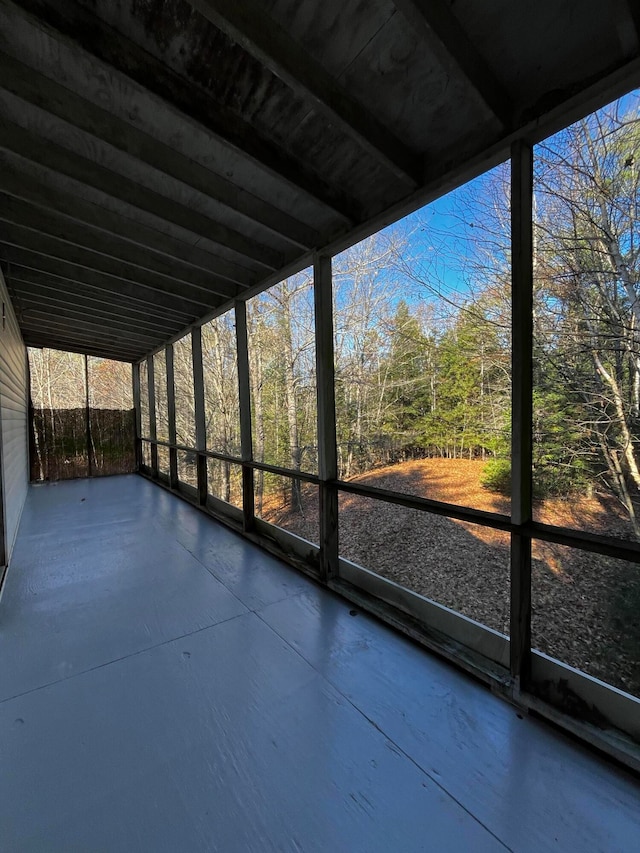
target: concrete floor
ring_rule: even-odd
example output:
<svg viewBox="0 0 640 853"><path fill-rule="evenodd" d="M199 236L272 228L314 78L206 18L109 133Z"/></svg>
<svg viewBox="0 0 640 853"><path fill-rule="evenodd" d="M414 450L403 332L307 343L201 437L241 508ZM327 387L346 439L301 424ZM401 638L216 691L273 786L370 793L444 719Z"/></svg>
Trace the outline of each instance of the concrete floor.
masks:
<svg viewBox="0 0 640 853"><path fill-rule="evenodd" d="M195 851L385 851L620 851L640 851L640 784L539 721L524 717L471 680L318 586L143 478L131 476L31 488L0 609L0 845L1 851L146 851L176 853Z"/></svg>

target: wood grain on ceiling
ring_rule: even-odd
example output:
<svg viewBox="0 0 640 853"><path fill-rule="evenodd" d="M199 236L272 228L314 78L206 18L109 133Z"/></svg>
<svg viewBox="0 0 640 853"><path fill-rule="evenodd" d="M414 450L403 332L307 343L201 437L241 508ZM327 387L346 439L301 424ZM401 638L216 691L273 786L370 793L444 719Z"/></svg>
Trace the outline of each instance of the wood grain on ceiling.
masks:
<svg viewBox="0 0 640 853"><path fill-rule="evenodd" d="M27 342L134 361L231 300L308 261L310 253L349 233L458 172L467 164L508 149L509 140L584 97L602 80L630 88L639 82L637 17L631 3L602 4L596 0L490 0L480 5L467 0L191 0L21 0L0 0L0 260Z"/></svg>

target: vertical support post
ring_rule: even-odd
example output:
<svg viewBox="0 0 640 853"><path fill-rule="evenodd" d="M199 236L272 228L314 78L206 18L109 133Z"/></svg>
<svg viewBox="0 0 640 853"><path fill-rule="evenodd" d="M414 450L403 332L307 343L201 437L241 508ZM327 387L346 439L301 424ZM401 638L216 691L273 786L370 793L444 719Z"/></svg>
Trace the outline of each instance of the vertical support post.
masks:
<svg viewBox="0 0 640 853"><path fill-rule="evenodd" d="M338 492L335 482L338 476L336 437L334 348L333 343L332 268L330 256L316 255L314 262L314 292L316 357L319 474L321 479L320 492L320 567L321 579L326 582L329 578L338 574L339 560L338 535Z"/></svg>
<svg viewBox="0 0 640 853"><path fill-rule="evenodd" d="M133 392L134 414L134 441L135 463L136 471L139 472L142 464L141 419L141 401L140 378L140 364L136 362L132 364L132 378Z"/></svg>
<svg viewBox="0 0 640 853"><path fill-rule="evenodd" d="M240 417L242 473L243 503L243 528L245 532L253 529L255 516L253 469L245 463L253 461L251 406L247 326L246 301L237 301L235 305L235 315Z"/></svg>
<svg viewBox="0 0 640 853"><path fill-rule="evenodd" d="M165 347L166 370L167 384L167 400L169 441L171 445L177 444L176 421L175 394L174 369L174 358L173 345L168 343ZM170 485L172 489L178 489L178 477L177 450L175 446L169 447L169 473Z"/></svg>
<svg viewBox="0 0 640 853"><path fill-rule="evenodd" d="M208 488L207 479L207 458L204 452L206 448L206 426L204 396L204 380L202 350L202 335L200 325L192 328L192 355L193 371L196 438L197 462L198 501L201 506L206 505Z"/></svg>
<svg viewBox="0 0 640 853"><path fill-rule="evenodd" d="M85 397L85 420L86 432L87 454L87 461L88 465L87 472L88 477L93 477L92 446L92 438L90 414L89 385L88 357L85 353L84 358Z"/></svg>
<svg viewBox="0 0 640 853"><path fill-rule="evenodd" d="M149 418L151 447L150 451L151 457L151 461L152 477L157 478L159 473L158 460L158 450L156 442L157 437L156 420L155 381L153 356L147 356L148 383L149 409Z"/></svg>
<svg viewBox="0 0 640 853"><path fill-rule="evenodd" d="M532 520L532 457L533 319L533 149L529 143L520 140L513 143L511 151L511 231L512 253L512 497L511 513L514 524L525 525ZM525 687L530 674L531 622L531 538L514 531L511 537L511 596L510 651L511 673L518 687Z"/></svg>

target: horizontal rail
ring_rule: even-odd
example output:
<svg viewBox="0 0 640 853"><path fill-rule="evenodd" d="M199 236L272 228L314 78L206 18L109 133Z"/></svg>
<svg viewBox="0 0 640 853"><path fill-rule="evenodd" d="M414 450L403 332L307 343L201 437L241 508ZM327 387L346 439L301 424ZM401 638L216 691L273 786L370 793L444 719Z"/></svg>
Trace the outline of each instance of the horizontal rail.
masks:
<svg viewBox="0 0 640 853"><path fill-rule="evenodd" d="M635 563L640 565L640 542L622 540L610 536L536 522L530 522L520 525L513 522L509 516L485 511L395 491L382 489L351 481L336 480L324 481L317 475L253 460L243 461L237 457L211 450L198 451L193 448L143 436L141 441L221 460L232 464L279 475L287 478L318 485L325 482L336 487L339 491L377 500L420 511L511 533L516 533L533 540L544 541Z"/></svg>
<svg viewBox="0 0 640 853"><path fill-rule="evenodd" d="M622 540L612 537L580 530L564 528L537 522L531 522L518 529L522 534L536 540L548 541L555 544L566 545L574 548L628 561L640 563L640 542Z"/></svg>
<svg viewBox="0 0 640 853"><path fill-rule="evenodd" d="M212 458L232 464L247 467L255 470L259 470L304 482L320 485L322 481L318 475L254 460L243 460L239 457L211 450L205 450L199 451L192 447L172 443L168 441L146 437L141 437L141 441L181 451Z"/></svg>
<svg viewBox="0 0 640 853"><path fill-rule="evenodd" d="M609 536L535 522L530 522L520 525L513 522L509 516L456 505L389 490L385 490L357 483L337 480L335 484L340 491L380 500L404 507L473 523L491 528L519 534L528 538L572 547L584 551L596 553L630 562L640 563L640 542L622 540Z"/></svg>
<svg viewBox="0 0 640 853"><path fill-rule="evenodd" d="M250 467L259 470L283 476L288 478L319 485L323 482L319 476L308 473L260 462L254 460L242 463Z"/></svg>
<svg viewBox="0 0 640 853"><path fill-rule="evenodd" d="M514 527L509 516L456 505L395 491L377 488L354 482L338 480L334 483L341 491L375 499L409 508L479 524L496 529L511 531Z"/></svg>
<svg viewBox="0 0 640 853"><path fill-rule="evenodd" d="M196 448L160 439L154 439L144 436L139 440L153 444L162 446L180 451L191 453L195 455L201 455L219 460L236 464L242 464L242 460L239 457L215 451L207 450L197 450Z"/></svg>

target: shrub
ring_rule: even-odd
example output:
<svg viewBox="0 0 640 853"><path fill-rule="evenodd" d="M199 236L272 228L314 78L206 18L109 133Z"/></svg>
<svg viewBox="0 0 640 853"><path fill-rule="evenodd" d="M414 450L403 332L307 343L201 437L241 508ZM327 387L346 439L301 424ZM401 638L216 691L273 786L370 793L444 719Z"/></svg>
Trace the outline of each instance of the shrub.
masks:
<svg viewBox="0 0 640 853"><path fill-rule="evenodd" d="M564 465L545 464L536 466L533 472L533 498L542 499L557 497L566 498L578 494L587 494L589 490L589 482L585 470L577 465L572 466ZM481 485L489 490L509 496L511 489L511 464L509 459L491 459L483 469L480 480Z"/></svg>
<svg viewBox="0 0 640 853"><path fill-rule="evenodd" d="M542 464L535 467L533 473L533 496L538 499L555 498L568 498L575 495L583 495L588 494L590 486L586 471L582 465L556 464L552 463Z"/></svg>
<svg viewBox="0 0 640 853"><path fill-rule="evenodd" d="M511 491L511 463L509 459L490 459L484 467L481 474L480 481L482 486L488 489L502 494L509 495Z"/></svg>

